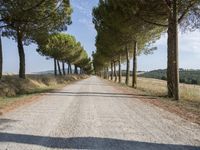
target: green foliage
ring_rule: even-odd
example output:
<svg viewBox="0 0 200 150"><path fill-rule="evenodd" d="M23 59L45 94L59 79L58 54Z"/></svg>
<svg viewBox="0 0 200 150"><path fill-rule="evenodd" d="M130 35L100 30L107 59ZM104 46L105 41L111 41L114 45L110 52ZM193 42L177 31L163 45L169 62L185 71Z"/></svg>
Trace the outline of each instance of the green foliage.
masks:
<svg viewBox="0 0 200 150"><path fill-rule="evenodd" d="M180 82L182 83L193 84L200 85L200 70L191 70L182 69L178 70L180 71ZM166 80L167 78L167 71L165 70L160 69L158 70L154 70L149 72L145 72L145 73L140 75L141 77L152 78Z"/></svg>
<svg viewBox="0 0 200 150"><path fill-rule="evenodd" d="M38 49L37 51L42 55L64 62L76 65L78 67L79 67L88 73L89 72L92 70L90 58L89 60L87 53L81 45L81 43L76 41L75 37L74 36L62 33L56 33L49 35L49 36L46 41L47 42L41 42L43 43L38 42Z"/></svg>
<svg viewBox="0 0 200 150"><path fill-rule="evenodd" d="M10 38L12 38L17 41L18 45L18 49L20 62L19 77L21 78L25 78L25 55L23 45L27 45L33 42L37 42L44 43L46 42L45 37L47 37L49 33L59 32L67 29L67 25L71 24L71 15L72 11L69 0L48 0L50 1L42 0L17 0L13 1L7 0L0 0L0 30L3 36Z"/></svg>
<svg viewBox="0 0 200 150"><path fill-rule="evenodd" d="M126 57L127 66L127 83L129 76L129 61L130 53L133 53L133 67L134 65L133 87L136 87L136 78L137 60L136 53L138 55L142 53L146 54L153 53L151 52L157 48L153 47L149 47L162 35L160 34L167 31L168 35L167 49L168 55L167 71L168 96L173 97L177 100L179 99L179 88L178 55L178 24L184 29L194 30L199 29L200 23L200 1L198 0L128 0L105 0L107 1L100 0L98 7L94 8L93 13L93 21L98 34L96 39L97 55L101 54L104 58L109 58L108 61L113 62L118 61L119 55L122 56L122 63ZM96 72L100 70L102 71L106 65L106 62L100 64L99 60L94 60L95 64ZM99 59L99 57L94 57L95 59ZM196 83L196 81L191 81L192 83ZM124 58L125 52L126 49L126 56Z"/></svg>
<svg viewBox="0 0 200 150"><path fill-rule="evenodd" d="M104 67L109 65L111 61L118 61L120 54L122 58L122 62L124 62L126 57L126 47L130 53L134 53L133 52L134 43L137 42L138 48L137 56L142 53L148 54L152 52L152 51L156 49L151 47L151 43L152 43L160 37L160 33L165 29L162 27L158 27L144 22L136 16L131 14L139 9L136 1L121 0L117 1L109 0L107 1L100 1L98 7L94 8L93 13L93 21L98 34L97 33L96 41L97 53L94 57L95 68L98 68L98 71ZM102 58L102 62L100 62L101 60Z"/></svg>
<svg viewBox="0 0 200 150"><path fill-rule="evenodd" d="M50 32L57 31L61 31L66 29L67 25L71 23L71 19L70 16L72 12L72 10L70 6L69 0L61 1L63 0L52 0L48 1L40 0L18 0L14 1L0 0L0 11L0 17L1 23L0 25L5 25L7 26L3 28L3 35L9 37L13 37L11 38L17 39L16 31L21 31L23 35L23 39L27 45L30 41L34 40L33 38L34 32L38 32L45 31Z"/></svg>

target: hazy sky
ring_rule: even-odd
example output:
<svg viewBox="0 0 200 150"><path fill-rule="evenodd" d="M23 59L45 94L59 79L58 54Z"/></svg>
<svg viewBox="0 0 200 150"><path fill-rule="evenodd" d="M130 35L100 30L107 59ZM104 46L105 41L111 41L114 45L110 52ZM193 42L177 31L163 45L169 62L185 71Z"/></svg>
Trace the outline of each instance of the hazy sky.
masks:
<svg viewBox="0 0 200 150"><path fill-rule="evenodd" d="M74 10L72 17L73 24L69 26L67 33L74 35L78 41L80 41L84 47L87 51L90 56L93 50L95 52L95 40L96 32L92 23L92 8L98 4L98 0L71 0L71 3ZM179 35L180 55L180 67L190 69L200 69L200 30L195 32L189 33ZM145 55L140 56L138 62L138 70L150 70L157 69L162 68L160 69L166 68L167 56L166 43L167 45L167 36L164 34L160 40L154 44L159 48L153 53L155 54L145 56ZM26 69L27 73L51 70L53 69L53 64L52 60L46 60L45 57L40 56L36 51L37 46L33 44L25 48L26 58ZM18 64L19 64L17 47L16 42L6 38L3 38L3 49L4 63L3 68L4 66L4 72L11 73L18 73Z"/></svg>

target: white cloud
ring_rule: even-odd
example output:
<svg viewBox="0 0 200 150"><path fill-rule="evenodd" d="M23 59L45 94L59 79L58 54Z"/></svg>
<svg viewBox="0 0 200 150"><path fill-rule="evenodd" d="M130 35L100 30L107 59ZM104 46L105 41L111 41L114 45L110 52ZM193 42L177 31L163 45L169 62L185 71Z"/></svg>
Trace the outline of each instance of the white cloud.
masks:
<svg viewBox="0 0 200 150"><path fill-rule="evenodd" d="M179 37L179 43L180 51L185 52L193 53L199 55L200 57L200 32L197 31L195 32L184 34L180 34Z"/></svg>
<svg viewBox="0 0 200 150"><path fill-rule="evenodd" d="M193 32L182 34L180 32L179 37L179 48L180 52L191 53L195 54L200 56L200 32L196 31L197 32ZM168 49L167 48L167 34L163 34L160 39L156 42L155 46L156 46L164 48Z"/></svg>
<svg viewBox="0 0 200 150"><path fill-rule="evenodd" d="M74 8L76 12L76 14L78 10L79 18L76 20L80 23L87 27L90 31L94 32L94 26L92 22L92 9L94 6L94 1L89 0L85 1L87 0L72 0L72 5Z"/></svg>
<svg viewBox="0 0 200 150"><path fill-rule="evenodd" d="M94 27L93 23L89 20L85 18L82 18L78 20L78 22L84 25L89 29L92 29L93 31Z"/></svg>
<svg viewBox="0 0 200 150"><path fill-rule="evenodd" d="M82 13L85 17L92 18L91 6L91 2L90 1L80 0L73 0L72 3L73 3L73 7L78 10L81 12L79 13Z"/></svg>

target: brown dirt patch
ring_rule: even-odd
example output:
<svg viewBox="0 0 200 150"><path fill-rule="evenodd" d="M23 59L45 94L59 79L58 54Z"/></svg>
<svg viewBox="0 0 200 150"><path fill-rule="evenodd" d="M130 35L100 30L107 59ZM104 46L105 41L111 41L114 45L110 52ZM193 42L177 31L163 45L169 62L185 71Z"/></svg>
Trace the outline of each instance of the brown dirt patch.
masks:
<svg viewBox="0 0 200 150"><path fill-rule="evenodd" d="M44 94L38 94L40 95L35 95L27 97L21 98L18 99L20 100L17 100L6 106L2 108L0 108L0 115L2 115L15 109L21 106L31 104L38 101Z"/></svg>

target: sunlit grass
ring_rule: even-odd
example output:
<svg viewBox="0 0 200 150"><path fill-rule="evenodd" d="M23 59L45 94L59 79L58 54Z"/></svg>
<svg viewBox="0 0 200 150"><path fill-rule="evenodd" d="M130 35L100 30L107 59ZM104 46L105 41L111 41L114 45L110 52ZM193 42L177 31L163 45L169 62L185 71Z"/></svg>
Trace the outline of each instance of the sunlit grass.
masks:
<svg viewBox="0 0 200 150"><path fill-rule="evenodd" d="M43 93L49 92L56 89L60 88L64 86L64 84L59 84L61 85L56 85L47 87L43 87L33 88L31 91L30 89L25 93L14 96L8 97L0 97L0 109L4 108L5 107L9 106L18 101L25 100L23 99L28 99L32 97L40 94Z"/></svg>
<svg viewBox="0 0 200 150"><path fill-rule="evenodd" d="M60 77L61 76L55 77L52 75L31 75L27 76L27 79L23 80L24 79L19 79L18 77L14 75L9 75L11 76L4 76L2 80L0 82L0 109L1 109L14 103L20 100L27 99L31 98L31 97L39 94L42 93L48 92L53 90L58 89L64 86L70 82L75 81L79 79L86 78L86 76L80 76L72 75Z"/></svg>
<svg viewBox="0 0 200 150"><path fill-rule="evenodd" d="M162 80L155 79L149 78L138 78L138 81L137 88L143 91L150 93L151 95L160 96L167 96L167 85L166 81ZM200 102L200 86L198 85L180 84L180 95L182 100L185 100L196 101ZM132 80L131 82L131 78L130 77L130 81L129 85L131 86ZM125 81L125 77L123 77L123 82Z"/></svg>
<svg viewBox="0 0 200 150"><path fill-rule="evenodd" d="M12 104L19 100L21 100L23 98L28 98L32 96L33 95L23 95L23 96L9 97L3 97L5 98L1 97L0 98L0 109L4 109L3 108Z"/></svg>

